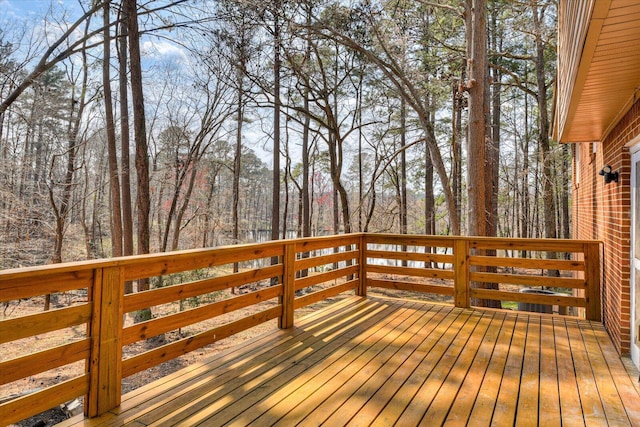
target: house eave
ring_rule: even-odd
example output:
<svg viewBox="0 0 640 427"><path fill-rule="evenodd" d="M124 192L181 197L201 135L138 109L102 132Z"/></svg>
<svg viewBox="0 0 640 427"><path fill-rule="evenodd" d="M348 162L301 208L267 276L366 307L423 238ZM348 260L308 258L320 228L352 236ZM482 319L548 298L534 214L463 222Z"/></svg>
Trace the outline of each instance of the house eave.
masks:
<svg viewBox="0 0 640 427"><path fill-rule="evenodd" d="M635 102L640 84L640 48L640 4L621 0L561 0L559 8L559 35L557 111L555 137L561 142L602 141L611 130L622 118Z"/></svg>

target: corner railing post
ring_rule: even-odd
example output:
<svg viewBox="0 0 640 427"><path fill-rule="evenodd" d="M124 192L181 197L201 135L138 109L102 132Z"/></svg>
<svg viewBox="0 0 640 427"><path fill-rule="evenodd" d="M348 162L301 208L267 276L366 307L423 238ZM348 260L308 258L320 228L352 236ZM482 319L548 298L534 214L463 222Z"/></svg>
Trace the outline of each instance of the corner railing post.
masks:
<svg viewBox="0 0 640 427"><path fill-rule="evenodd" d="M359 279L359 283L356 291L356 295L363 297L367 297L367 275L366 271L367 257L367 242L365 233L361 233L358 246L359 256L359 271L358 275Z"/></svg>
<svg viewBox="0 0 640 427"><path fill-rule="evenodd" d="M470 294L469 289L470 285L469 280L469 264L468 260L469 246L469 241L465 238L457 238L454 242L453 252L454 250L454 305L457 307L466 308L470 307Z"/></svg>
<svg viewBox="0 0 640 427"><path fill-rule="evenodd" d="M121 401L122 355L122 344L124 289L124 269L117 267L111 267L99 268L95 270L93 290L93 312L90 332L92 340L91 347L91 355L88 368L90 375L90 384L85 406L85 415L92 417L100 415L118 406Z"/></svg>
<svg viewBox="0 0 640 427"><path fill-rule="evenodd" d="M585 316L587 320L601 321L601 307L600 284L600 243L585 243L584 248L585 278L587 288L586 293L586 308Z"/></svg>
<svg viewBox="0 0 640 427"><path fill-rule="evenodd" d="M289 241L284 245L283 266L283 293L281 298L282 308L282 314L279 320L279 327L285 329L293 327L294 323L294 310L295 288L295 260L296 250L294 241Z"/></svg>

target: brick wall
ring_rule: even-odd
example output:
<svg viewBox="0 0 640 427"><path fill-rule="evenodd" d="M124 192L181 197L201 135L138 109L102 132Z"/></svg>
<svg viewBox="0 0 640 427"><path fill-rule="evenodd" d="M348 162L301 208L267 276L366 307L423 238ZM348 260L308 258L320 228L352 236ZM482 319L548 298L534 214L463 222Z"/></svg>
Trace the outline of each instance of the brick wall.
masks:
<svg viewBox="0 0 640 427"><path fill-rule="evenodd" d="M631 194L630 189L631 167L629 147L624 146L640 134L640 102L637 102L631 110L616 126L603 142L574 144L573 227L573 237L580 239L596 239L605 242L602 257L602 287L603 321L620 354L628 354L630 350L630 241L631 219ZM605 184L603 177L598 174L602 167L607 164L615 171L620 171L619 183Z"/></svg>

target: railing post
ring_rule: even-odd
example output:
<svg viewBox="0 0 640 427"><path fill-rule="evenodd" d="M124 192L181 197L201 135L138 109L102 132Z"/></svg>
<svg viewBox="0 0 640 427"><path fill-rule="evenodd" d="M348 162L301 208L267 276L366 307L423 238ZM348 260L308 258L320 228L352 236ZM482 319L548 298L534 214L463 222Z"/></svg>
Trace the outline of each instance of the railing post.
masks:
<svg viewBox="0 0 640 427"><path fill-rule="evenodd" d="M358 246L359 254L359 271L358 275L359 279L359 283L356 291L356 295L363 297L367 297L367 275L366 271L367 257L367 242L365 233L361 233Z"/></svg>
<svg viewBox="0 0 640 427"><path fill-rule="evenodd" d="M586 293L586 305L585 316L587 320L597 321L601 321L601 307L600 284L600 243L585 243L584 248L585 278L587 288Z"/></svg>
<svg viewBox="0 0 640 427"><path fill-rule="evenodd" d="M119 267L96 268L95 273L93 291L93 312L90 332L92 340L91 347L91 357L89 362L90 384L85 406L85 415L92 417L100 415L118 406L121 401L122 353L122 344L124 289L124 270Z"/></svg>
<svg viewBox="0 0 640 427"><path fill-rule="evenodd" d="M469 246L469 242L467 238L460 237L455 240L453 249L454 253L454 305L457 307L466 308L470 308L470 300L469 289L470 285L469 280L469 264L468 260Z"/></svg>
<svg viewBox="0 0 640 427"><path fill-rule="evenodd" d="M284 247L283 264L283 293L281 298L282 308L282 314L279 320L279 327L285 329L293 327L294 323L294 310L295 288L295 257L296 253L295 246L295 242L291 241L286 243Z"/></svg>

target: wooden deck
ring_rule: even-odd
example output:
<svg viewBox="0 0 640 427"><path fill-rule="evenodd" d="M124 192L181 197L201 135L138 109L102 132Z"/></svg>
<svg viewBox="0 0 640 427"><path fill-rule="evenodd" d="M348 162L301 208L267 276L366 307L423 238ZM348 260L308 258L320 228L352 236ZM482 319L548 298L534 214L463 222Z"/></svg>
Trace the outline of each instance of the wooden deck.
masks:
<svg viewBox="0 0 640 427"><path fill-rule="evenodd" d="M205 364L193 365L124 396L120 407L96 419L75 418L60 424L64 426L235 425L377 425L381 426L440 425L587 425L640 426L640 397L629 375L600 323L555 316L465 309L403 300L351 297L299 321L290 330L278 330L214 357Z"/></svg>

